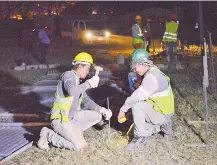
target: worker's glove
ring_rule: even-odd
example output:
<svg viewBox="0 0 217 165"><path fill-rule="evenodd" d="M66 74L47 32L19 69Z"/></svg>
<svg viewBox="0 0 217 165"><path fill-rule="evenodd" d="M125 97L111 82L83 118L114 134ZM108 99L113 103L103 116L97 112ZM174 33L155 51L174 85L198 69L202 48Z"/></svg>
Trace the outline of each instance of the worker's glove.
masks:
<svg viewBox="0 0 217 165"><path fill-rule="evenodd" d="M90 85L91 88L96 88L98 86L99 82L99 76L93 76L92 78L87 80L87 81Z"/></svg>
<svg viewBox="0 0 217 165"><path fill-rule="evenodd" d="M109 120L112 116L112 111L109 109L107 109L103 107L100 109L100 113L105 117L105 120Z"/></svg>

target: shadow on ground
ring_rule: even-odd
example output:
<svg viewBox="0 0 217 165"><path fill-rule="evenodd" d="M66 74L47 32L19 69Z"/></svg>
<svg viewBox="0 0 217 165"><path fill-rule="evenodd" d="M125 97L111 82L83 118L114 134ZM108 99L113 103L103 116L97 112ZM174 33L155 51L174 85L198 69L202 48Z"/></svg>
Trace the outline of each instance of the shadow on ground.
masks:
<svg viewBox="0 0 217 165"><path fill-rule="evenodd" d="M23 124L31 122L40 122L44 121L43 117L42 118L42 119L38 118L16 117L5 117L4 118L3 113L9 114L7 113L20 114L38 114L42 116L44 116L50 109L50 107L41 104L40 102L43 98L43 96L36 92L28 91L30 92L24 93L23 92L22 88L23 86L27 86L30 84L24 84L20 82L9 74L1 70L0 71L1 80L0 95L0 115L3 117L0 117L0 122L5 123L10 123L12 122L16 125L20 123L24 123ZM28 133L24 136L30 141L35 140L38 138L40 129L39 127L24 127Z"/></svg>

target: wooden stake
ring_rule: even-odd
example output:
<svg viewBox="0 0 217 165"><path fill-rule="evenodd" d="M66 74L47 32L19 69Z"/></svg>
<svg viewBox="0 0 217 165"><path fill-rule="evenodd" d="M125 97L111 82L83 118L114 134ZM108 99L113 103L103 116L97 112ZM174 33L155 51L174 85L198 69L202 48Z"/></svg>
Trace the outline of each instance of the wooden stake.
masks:
<svg viewBox="0 0 217 165"><path fill-rule="evenodd" d="M206 121L187 121L187 123L191 125L196 124L206 124ZM209 124L217 124L217 121L208 121Z"/></svg>

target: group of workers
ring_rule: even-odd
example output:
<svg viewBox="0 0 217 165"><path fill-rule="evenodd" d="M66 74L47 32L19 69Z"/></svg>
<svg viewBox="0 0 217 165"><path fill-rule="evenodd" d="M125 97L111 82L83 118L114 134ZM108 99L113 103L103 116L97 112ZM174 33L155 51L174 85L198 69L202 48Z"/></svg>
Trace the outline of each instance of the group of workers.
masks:
<svg viewBox="0 0 217 165"><path fill-rule="evenodd" d="M76 56L72 62L73 67L71 71L67 71L62 74L58 83L54 101L50 116L52 129L45 127L43 127L40 133L40 137L37 144L40 149L47 150L49 147L49 143L59 148L63 148L72 149L79 152L85 151L88 147L87 143L82 133L89 128L101 122L102 119L109 120L112 116L112 111L97 104L86 95L86 90L98 87L100 78L96 75L82 83L81 80L86 78L90 69L94 64L92 56L86 52L81 52ZM137 24L133 25L132 29L133 33L133 44L135 49L131 55L132 61L130 67L131 72L128 76L129 80L132 73L140 78L140 83L135 87L133 83L129 81L131 95L127 97L116 118L119 122L126 117L126 113L131 109L134 123L134 136L126 147L127 150L131 151L142 145L146 144L149 137L155 134L159 137L168 139L173 136L172 124L171 119L174 113L174 97L170 83L170 78L156 67L152 61L148 52L140 45L144 44L143 36L139 22L141 22L141 17L136 17ZM166 29L163 38L168 53L174 52L176 45L177 37L176 33L178 25L172 20L166 24ZM173 59L173 55L169 55L168 61ZM83 108L80 107L82 103Z"/></svg>
<svg viewBox="0 0 217 165"><path fill-rule="evenodd" d="M162 38L162 46L163 50L165 50L167 58L169 71L176 68L177 54L176 56L177 46L177 37L178 25L179 23L175 14L172 14L170 17L170 21L168 21L165 25L165 30L164 34ZM150 23L151 25L150 19L146 19L145 23L142 23L142 17L139 15L138 14L135 18L135 23L132 27L132 36L133 40L132 42L134 49L143 48L147 50L147 52L150 52L151 38L151 30Z"/></svg>

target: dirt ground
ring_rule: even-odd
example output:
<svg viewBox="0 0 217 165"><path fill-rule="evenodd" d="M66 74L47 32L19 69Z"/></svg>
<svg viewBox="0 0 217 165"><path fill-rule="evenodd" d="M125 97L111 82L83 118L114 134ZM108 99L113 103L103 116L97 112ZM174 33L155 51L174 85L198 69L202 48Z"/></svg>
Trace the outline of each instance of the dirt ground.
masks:
<svg viewBox="0 0 217 165"><path fill-rule="evenodd" d="M173 125L174 135L173 139L169 141L163 139L159 140L155 136L151 136L146 146L142 146L135 151L131 152L125 150L124 147L127 143L126 139L121 136L120 129L121 125L116 125L113 123L109 135L109 128L107 124L102 130L91 128L84 133L85 139L87 140L89 147L87 151L83 153L78 153L73 151L51 147L49 151L43 151L38 149L35 145L26 151L6 163L8 165L57 165L61 164L66 165L116 165L217 165L216 147L192 147L191 144L203 144L205 137L204 124L189 125L186 121L203 120L203 92L201 83L199 81L201 77L200 60L197 58L190 58L186 57L187 64L183 60L184 69L180 70L175 74L169 74L172 82L172 86L175 97L175 114L173 118ZM40 63L33 57L38 45L32 44L36 41L27 42L19 39L12 41L0 41L1 58L0 62L1 76L0 86L17 85L17 83L24 84L30 84L40 80L41 76L46 74L47 70L12 71L12 68L22 61L28 64L36 64ZM48 63L60 63L62 66L61 71L70 68L70 63L74 56L82 49L94 54L97 64L112 63L116 62L115 55L107 56L96 56L98 48L79 48L79 50L74 47L65 46L60 41L55 40L59 42L53 42L47 59ZM216 110L217 106L216 101L211 94L208 93L209 115L209 120L217 120ZM115 114L119 111L120 103L124 98L120 96L111 100L111 108L114 115L113 122L116 118ZM210 143L217 144L217 136L215 124L210 124L209 130L208 134L210 138ZM156 62L160 63L161 59ZM167 69L163 70L167 73ZM118 54L121 50L119 49Z"/></svg>

